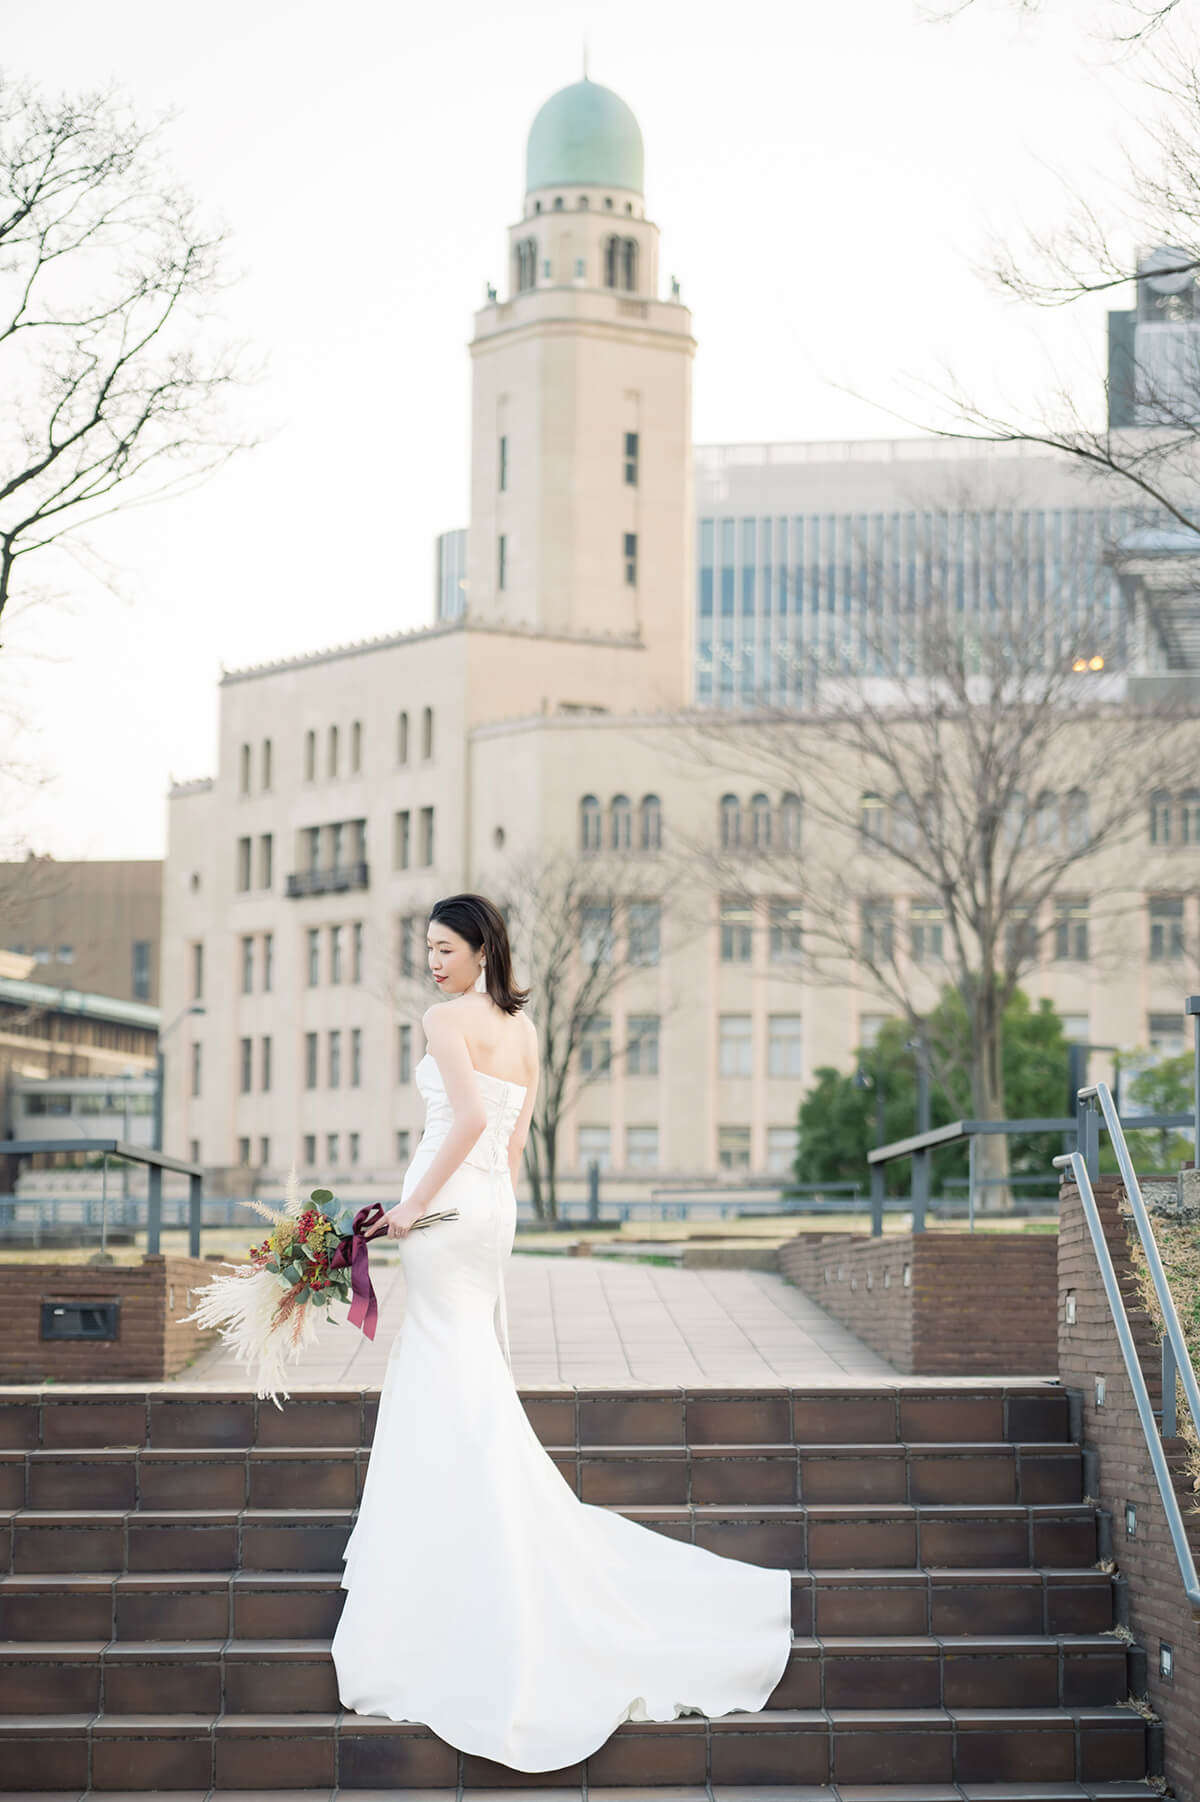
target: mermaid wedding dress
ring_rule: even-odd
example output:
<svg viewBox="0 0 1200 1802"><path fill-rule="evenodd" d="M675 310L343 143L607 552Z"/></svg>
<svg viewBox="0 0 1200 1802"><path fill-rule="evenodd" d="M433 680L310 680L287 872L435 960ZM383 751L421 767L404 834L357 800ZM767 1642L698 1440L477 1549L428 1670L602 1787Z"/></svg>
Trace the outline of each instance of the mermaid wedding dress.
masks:
<svg viewBox="0 0 1200 1802"><path fill-rule="evenodd" d="M332 1646L342 1704L358 1713L426 1724L448 1744L523 1772L569 1767L600 1747L622 1722L761 1709L784 1673L791 1646L790 1573L737 1561L661 1535L603 1507L580 1503L535 1435L510 1376L502 1274L513 1245L516 1210L506 1151L526 1090L520 1085L477 1071L488 1126L432 1205L458 1209L458 1217L400 1240L407 1290L405 1318L391 1348L360 1511L347 1548L342 1586L348 1593ZM426 1107L426 1127L405 1180L406 1195L442 1141L454 1117L436 1062L426 1054L415 1073Z"/></svg>

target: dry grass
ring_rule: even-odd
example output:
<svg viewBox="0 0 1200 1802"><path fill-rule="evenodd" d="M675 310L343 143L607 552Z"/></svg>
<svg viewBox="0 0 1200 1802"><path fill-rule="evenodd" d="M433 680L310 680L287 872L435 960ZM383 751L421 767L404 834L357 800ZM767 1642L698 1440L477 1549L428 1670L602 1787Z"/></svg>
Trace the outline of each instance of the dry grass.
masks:
<svg viewBox="0 0 1200 1802"><path fill-rule="evenodd" d="M1193 1366L1200 1367L1200 1227L1155 1220L1154 1231L1167 1280ZM1178 1432L1187 1444L1186 1467L1194 1492L1200 1493L1200 1424L1192 1419L1180 1388L1177 1408ZM1140 1244L1135 1236L1132 1243L1132 1254L1143 1302L1154 1320L1161 1337L1165 1325Z"/></svg>

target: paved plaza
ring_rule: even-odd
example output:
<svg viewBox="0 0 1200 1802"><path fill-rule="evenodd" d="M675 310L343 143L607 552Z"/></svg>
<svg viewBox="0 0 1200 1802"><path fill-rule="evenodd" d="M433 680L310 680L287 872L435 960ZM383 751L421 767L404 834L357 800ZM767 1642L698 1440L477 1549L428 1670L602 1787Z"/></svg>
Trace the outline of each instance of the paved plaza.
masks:
<svg viewBox="0 0 1200 1802"><path fill-rule="evenodd" d="M518 1384L748 1386L894 1378L896 1371L780 1275L763 1271L693 1270L604 1259L518 1254L508 1268L507 1309L514 1378ZM304 1359L300 1381L307 1387L380 1385L393 1335L404 1319L404 1277L398 1266L372 1271L380 1306L379 1328L374 1342L345 1325L327 1328ZM188 1385L243 1386L245 1371L223 1347L217 1344L176 1379Z"/></svg>

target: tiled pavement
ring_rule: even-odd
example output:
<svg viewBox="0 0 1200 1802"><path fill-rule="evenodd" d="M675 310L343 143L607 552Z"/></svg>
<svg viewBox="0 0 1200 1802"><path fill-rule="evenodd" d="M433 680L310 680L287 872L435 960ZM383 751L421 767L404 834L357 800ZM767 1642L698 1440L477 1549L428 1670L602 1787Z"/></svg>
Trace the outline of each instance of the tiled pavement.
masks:
<svg viewBox="0 0 1200 1802"><path fill-rule="evenodd" d="M695 1270L594 1259L517 1255L507 1270L507 1309L514 1378L517 1384L749 1386L893 1378L894 1368L780 1276L763 1271ZM302 1377L305 1387L380 1385L391 1341L403 1318L404 1280L399 1265L372 1271L382 1313L374 1342L346 1326L329 1326L305 1357ZM219 1345L202 1355L179 1379L189 1386L241 1387L245 1370Z"/></svg>

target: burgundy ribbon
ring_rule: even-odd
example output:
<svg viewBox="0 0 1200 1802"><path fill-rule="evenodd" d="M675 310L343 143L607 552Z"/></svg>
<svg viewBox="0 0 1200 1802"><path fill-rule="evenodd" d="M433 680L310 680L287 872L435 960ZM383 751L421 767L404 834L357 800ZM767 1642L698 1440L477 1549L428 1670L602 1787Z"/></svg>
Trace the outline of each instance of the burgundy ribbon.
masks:
<svg viewBox="0 0 1200 1802"><path fill-rule="evenodd" d="M366 1337L374 1340L378 1316L378 1302L370 1279L368 1246L370 1239L382 1235L367 1231L381 1219L385 1211L381 1203L376 1202L359 1210L355 1217L351 1234L340 1240L329 1262L329 1269L350 1268L352 1296L348 1318L350 1324L360 1327Z"/></svg>

